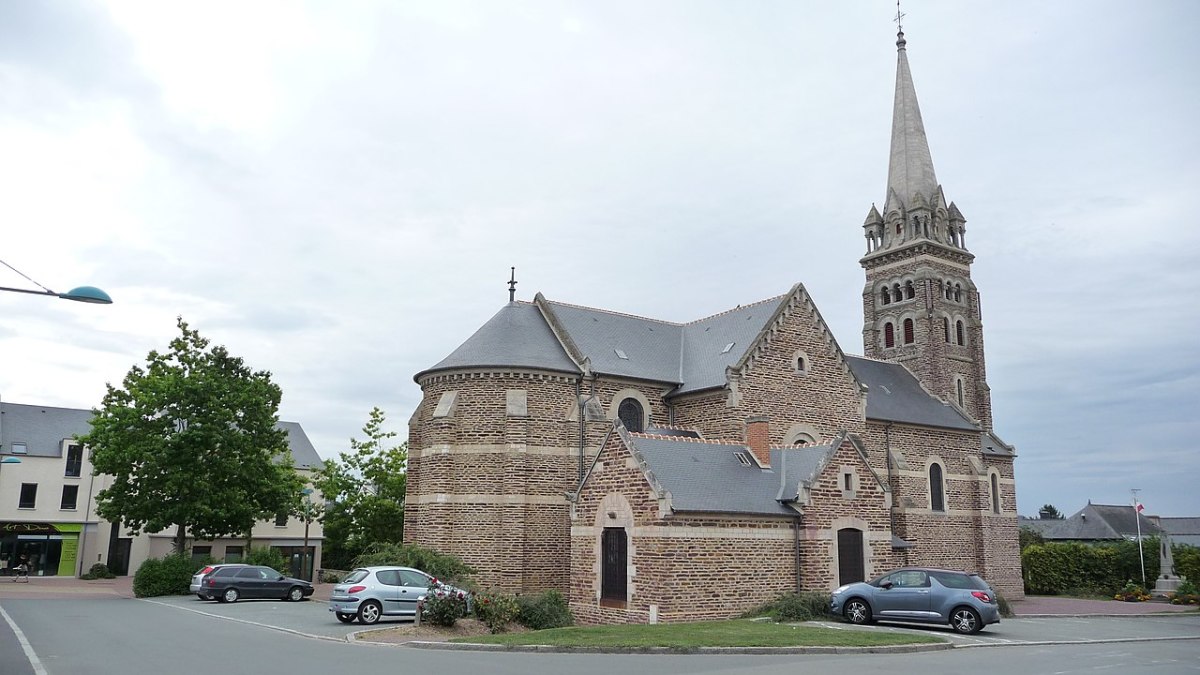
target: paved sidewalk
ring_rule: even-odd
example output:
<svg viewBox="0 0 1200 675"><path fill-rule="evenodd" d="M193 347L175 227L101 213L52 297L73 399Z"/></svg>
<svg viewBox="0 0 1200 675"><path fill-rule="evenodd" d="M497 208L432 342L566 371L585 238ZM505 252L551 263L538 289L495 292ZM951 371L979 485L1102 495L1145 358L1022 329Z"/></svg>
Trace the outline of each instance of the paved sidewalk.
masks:
<svg viewBox="0 0 1200 675"><path fill-rule="evenodd" d="M1028 596L1023 600L1010 602L1015 617L1054 616L1129 616L1197 612L1196 606L1171 605L1165 602L1127 602L1087 599L1053 596Z"/></svg>

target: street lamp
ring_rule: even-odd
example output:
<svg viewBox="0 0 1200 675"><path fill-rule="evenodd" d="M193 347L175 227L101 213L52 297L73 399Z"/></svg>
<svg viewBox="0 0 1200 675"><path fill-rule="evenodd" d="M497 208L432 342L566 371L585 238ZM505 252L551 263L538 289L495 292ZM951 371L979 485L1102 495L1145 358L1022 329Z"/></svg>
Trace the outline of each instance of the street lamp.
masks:
<svg viewBox="0 0 1200 675"><path fill-rule="evenodd" d="M309 569L308 564L309 531L311 516L311 501L310 496L313 492L313 488L304 488L301 492L304 496L304 536L302 552L302 567L301 572L305 579L310 582L312 581L312 575Z"/></svg>
<svg viewBox="0 0 1200 675"><path fill-rule="evenodd" d="M107 293L100 289L92 286L81 286L64 293L58 293L49 289L37 290L6 287L0 287L0 291L5 291L54 297L81 302L95 304L112 304L112 299Z"/></svg>

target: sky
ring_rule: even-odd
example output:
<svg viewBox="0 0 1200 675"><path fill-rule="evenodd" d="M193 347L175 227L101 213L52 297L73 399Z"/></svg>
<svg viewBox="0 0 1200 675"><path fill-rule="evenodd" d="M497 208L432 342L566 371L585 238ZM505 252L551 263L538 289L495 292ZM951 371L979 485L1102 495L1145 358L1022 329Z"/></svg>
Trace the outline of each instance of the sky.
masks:
<svg viewBox="0 0 1200 675"><path fill-rule="evenodd" d="M0 398L7 402L79 408L98 407L106 389L177 334L176 316L274 379L283 391L280 418L300 423L323 457L347 450L377 405L401 440L422 394L412 375L440 361L507 302L510 267L516 267L517 293L682 323L783 293L803 282L846 353L862 354L863 219L884 198L896 62L896 5L886 0L519 2L109 2L0 0L0 259L53 291L96 285L115 299L108 307L0 292ZM1017 449L1018 510L1030 516L1048 502L1069 515L1088 503L1128 504L1136 487L1149 514L1198 517L1200 365L1200 274L1194 208L1200 180L1200 4L1190 0L908 1L903 5L907 51L938 178L964 214L981 300L996 432ZM0 286L37 288L21 275L0 266Z"/></svg>

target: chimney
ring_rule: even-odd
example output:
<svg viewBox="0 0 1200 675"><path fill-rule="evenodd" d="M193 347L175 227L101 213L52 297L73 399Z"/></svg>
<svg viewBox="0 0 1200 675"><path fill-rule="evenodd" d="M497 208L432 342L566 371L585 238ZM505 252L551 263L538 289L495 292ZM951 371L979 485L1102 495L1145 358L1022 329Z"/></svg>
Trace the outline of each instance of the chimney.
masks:
<svg viewBox="0 0 1200 675"><path fill-rule="evenodd" d="M754 416L746 419L745 442L762 468L770 468L769 416Z"/></svg>

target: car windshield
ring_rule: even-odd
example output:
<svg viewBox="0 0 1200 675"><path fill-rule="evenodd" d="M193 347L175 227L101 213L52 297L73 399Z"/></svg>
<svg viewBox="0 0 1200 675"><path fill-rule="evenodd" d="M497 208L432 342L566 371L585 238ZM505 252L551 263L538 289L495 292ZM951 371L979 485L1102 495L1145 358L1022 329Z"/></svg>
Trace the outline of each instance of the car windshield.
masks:
<svg viewBox="0 0 1200 675"><path fill-rule="evenodd" d="M356 583L368 577L369 571L364 569L356 569L346 576L342 581L342 583Z"/></svg>

